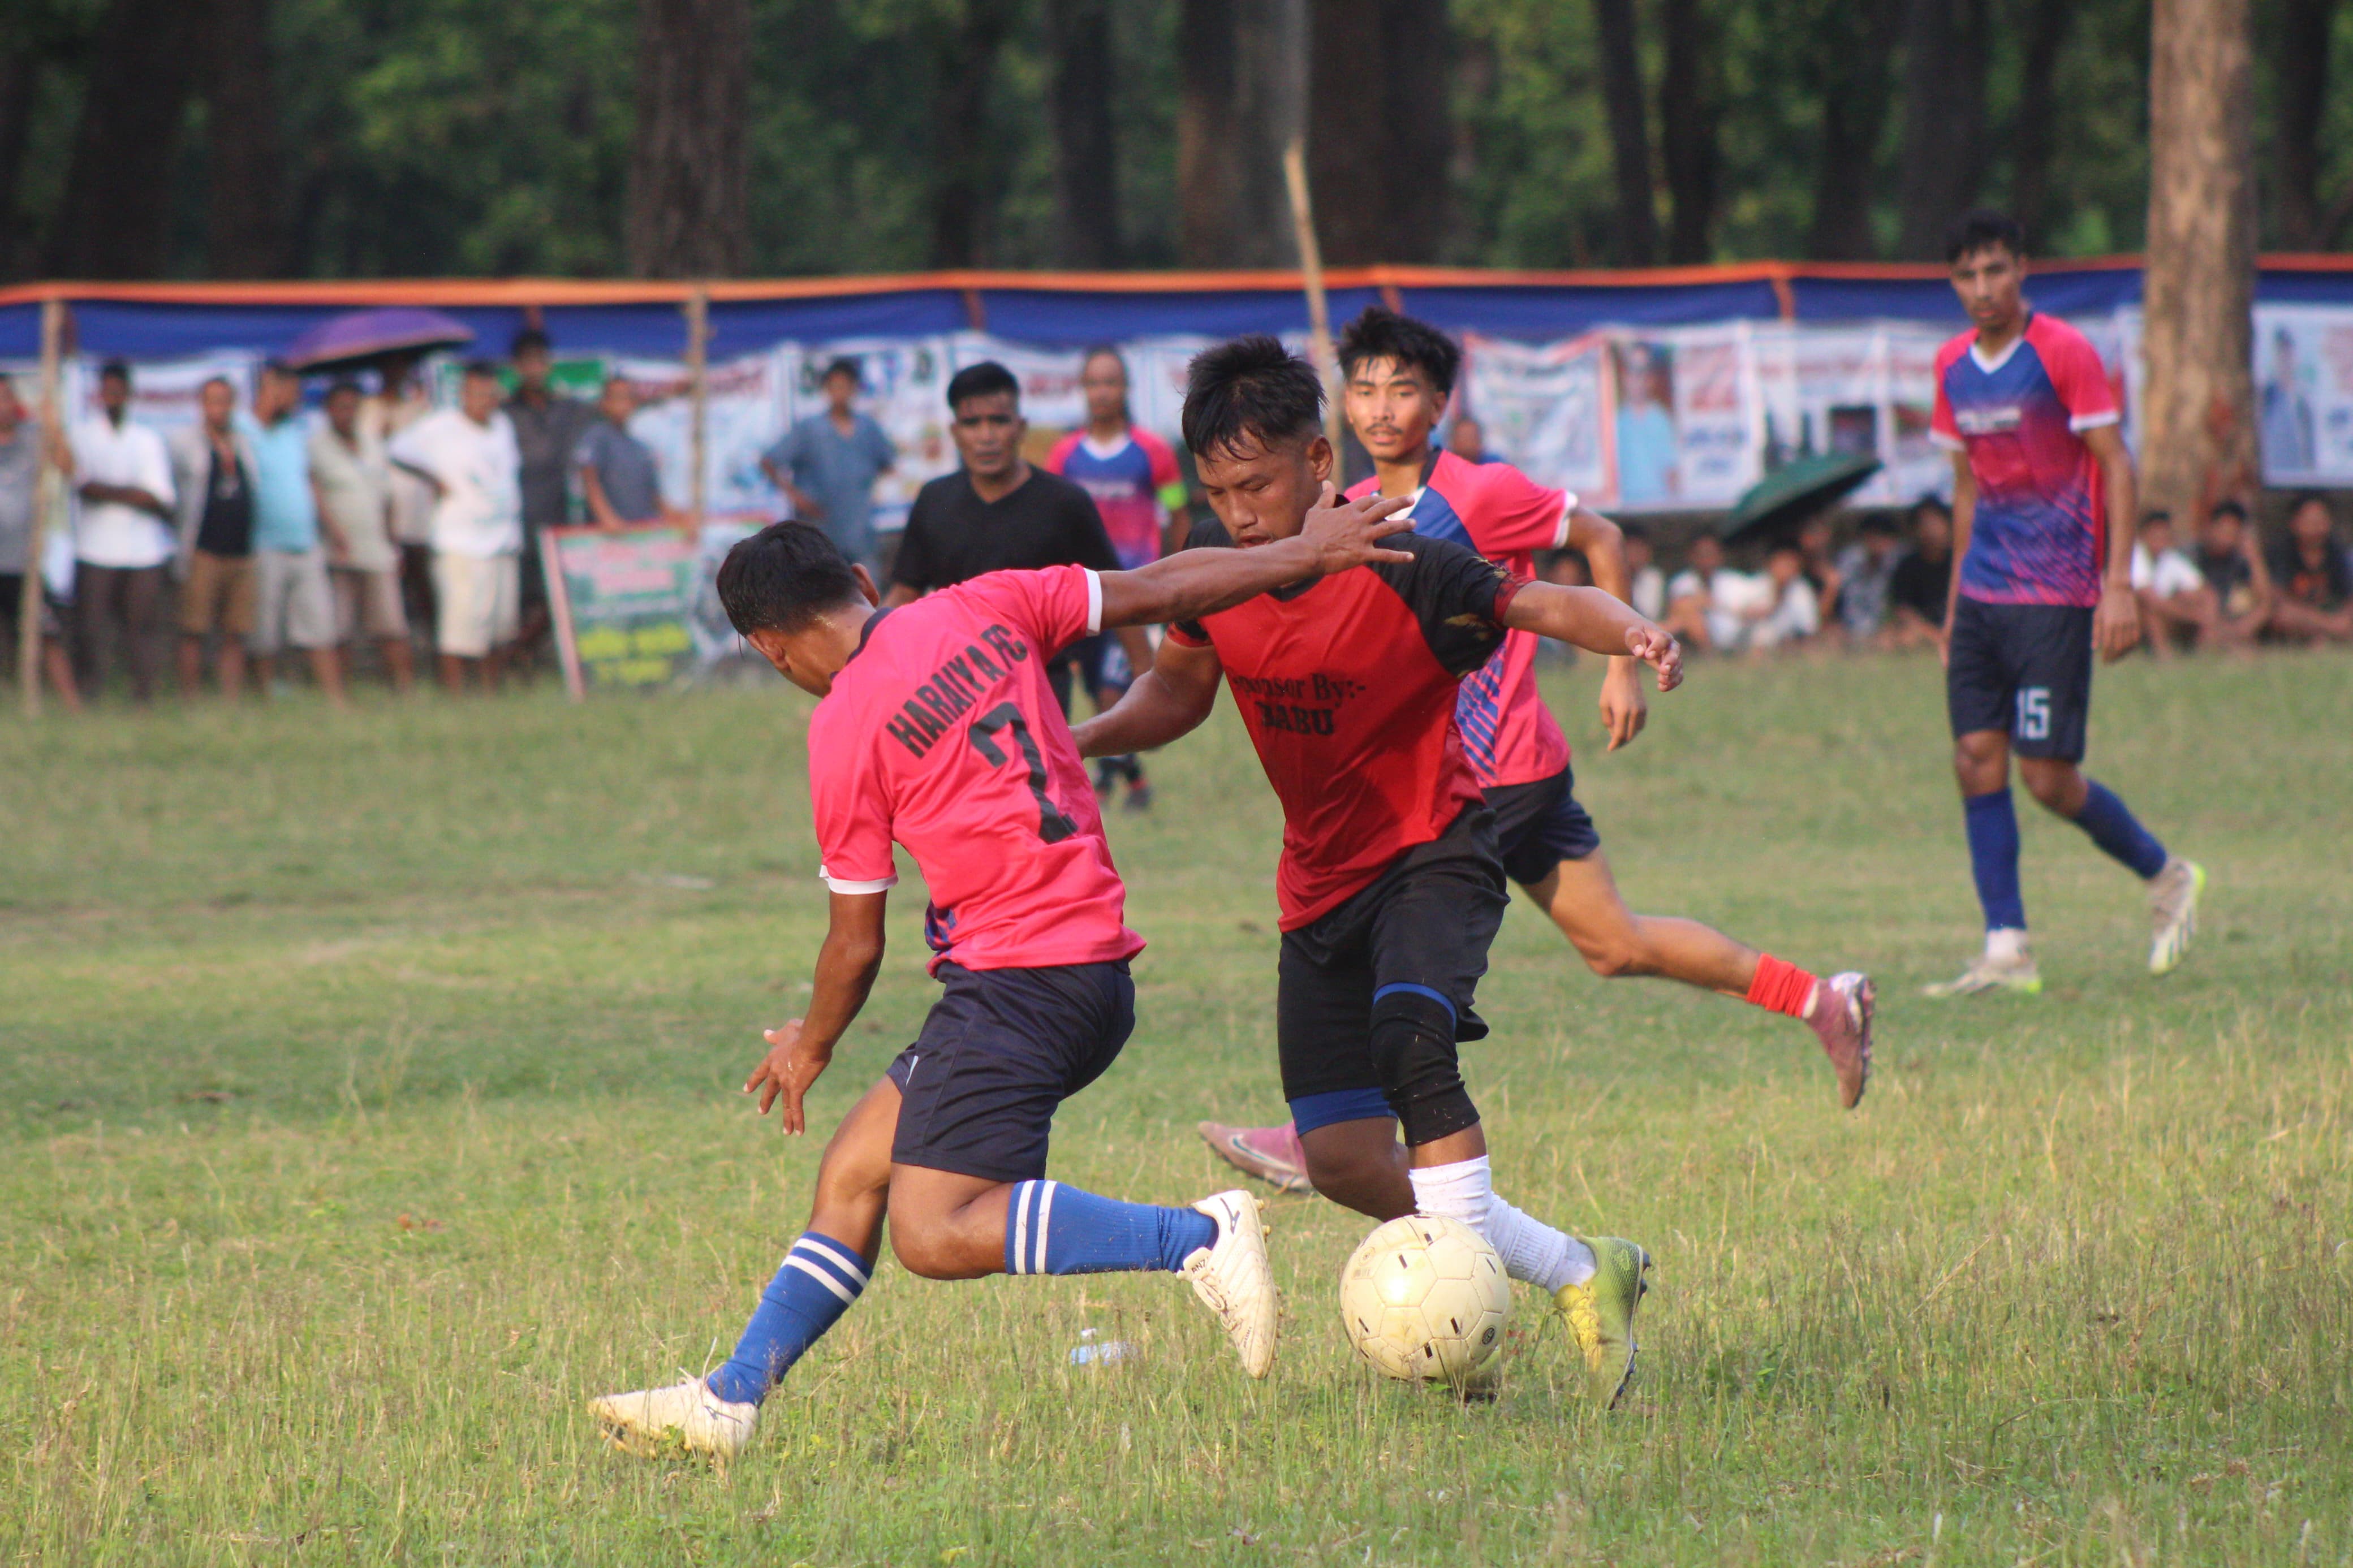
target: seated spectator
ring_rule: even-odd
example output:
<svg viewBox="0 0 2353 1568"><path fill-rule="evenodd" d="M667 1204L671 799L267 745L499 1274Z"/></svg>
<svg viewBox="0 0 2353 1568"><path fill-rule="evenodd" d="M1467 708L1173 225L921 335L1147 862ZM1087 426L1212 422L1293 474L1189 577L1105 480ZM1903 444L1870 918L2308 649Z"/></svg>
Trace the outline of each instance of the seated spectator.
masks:
<svg viewBox="0 0 2353 1568"><path fill-rule="evenodd" d="M1762 578L1771 595L1751 617L1746 638L1748 648L1759 653L1799 643L1814 637L1820 629L1820 598L1806 573L1807 556L1800 543L1787 542L1776 545L1769 553Z"/></svg>
<svg viewBox="0 0 2353 1568"><path fill-rule="evenodd" d="M1818 608L1834 606L1843 585L1843 574L1833 557L1831 547L1833 533L1830 511L1822 510L1807 519L1798 529L1794 546L1799 554L1802 573L1811 588Z"/></svg>
<svg viewBox="0 0 2353 1568"><path fill-rule="evenodd" d="M600 416L581 437L573 458L592 522L609 532L632 524L683 520L682 515L661 503L656 458L647 446L628 432L628 424L638 407L634 385L628 379L615 374L606 381L598 406Z"/></svg>
<svg viewBox="0 0 2353 1568"><path fill-rule="evenodd" d="M2201 646L2248 647L2257 638L2269 619L2273 597L2268 572L2254 540L2245 508L2237 500L2222 500L2210 508L2193 562L2215 598L2215 613L2202 630Z"/></svg>
<svg viewBox="0 0 2353 1568"><path fill-rule="evenodd" d="M1952 521L1949 508L1940 500L1931 496L1915 502L1911 511L1915 545L1892 572L1888 590L1889 617L1881 640L1883 647L1898 648L1937 645L1942 639L1949 605L1952 562Z"/></svg>
<svg viewBox="0 0 2353 1568"><path fill-rule="evenodd" d="M1592 585L1589 566L1582 554L1573 550L1539 552L1535 560L1536 574L1542 581L1561 586L1580 587ZM1569 645L1545 637L1538 641L1537 660L1540 665L1565 668L1575 665L1578 651Z"/></svg>
<svg viewBox="0 0 2353 1568"><path fill-rule="evenodd" d="M2202 640L2215 615L2215 597L2195 564L2174 546L2169 512L2155 509L2140 521L2131 566L2131 581L2141 614L2145 637L2155 658L2170 658L2178 643Z"/></svg>
<svg viewBox="0 0 2353 1568"><path fill-rule="evenodd" d="M1475 417L1464 413L1454 419L1445 438L1444 447L1465 463L1482 464L1500 460L1485 449L1482 426Z"/></svg>
<svg viewBox="0 0 2353 1568"><path fill-rule="evenodd" d="M310 435L309 455L322 515L340 531L341 546L330 552L328 562L338 644L348 645L362 635L376 642L393 689L405 693L414 687L414 657L401 585L400 559L393 531L395 510L392 474L382 439L362 424L362 391L355 383L346 380L332 385L325 401L326 422Z"/></svg>
<svg viewBox="0 0 2353 1568"><path fill-rule="evenodd" d="M199 387L199 422L174 433L167 440L174 466L180 578L178 682L183 696L196 696L201 686L206 641L217 637L216 676L222 696L233 700L241 696L246 674L246 642L255 630L257 602L251 544L254 477L259 463L248 437L236 423L236 391L227 377L214 376Z"/></svg>
<svg viewBox="0 0 2353 1568"><path fill-rule="evenodd" d="M1666 586L1667 617L1661 624L1696 649L1733 653L1747 648L1753 626L1773 611L1779 595L1768 579L1725 566L1722 541L1704 532L1693 541L1685 566Z"/></svg>
<svg viewBox="0 0 2353 1568"><path fill-rule="evenodd" d="M1630 578L1630 602L1638 613L1655 622L1662 620L1666 610L1665 576L1655 563L1653 547L1646 529L1638 523L1620 523L1623 550Z"/></svg>
<svg viewBox="0 0 2353 1568"><path fill-rule="evenodd" d="M2289 516L2287 536L2272 551L2268 566L2274 595L2266 632L2279 640L2300 643L2353 641L2353 560L2336 535L2335 517L2324 497L2307 494L2296 501Z"/></svg>
<svg viewBox="0 0 2353 1568"><path fill-rule="evenodd" d="M1890 589L1902 552L1894 521L1882 512L1871 512L1862 520L1857 541L1840 552L1836 564L1841 585L1833 607L1838 625L1849 640L1864 645L1876 638L1888 621Z"/></svg>

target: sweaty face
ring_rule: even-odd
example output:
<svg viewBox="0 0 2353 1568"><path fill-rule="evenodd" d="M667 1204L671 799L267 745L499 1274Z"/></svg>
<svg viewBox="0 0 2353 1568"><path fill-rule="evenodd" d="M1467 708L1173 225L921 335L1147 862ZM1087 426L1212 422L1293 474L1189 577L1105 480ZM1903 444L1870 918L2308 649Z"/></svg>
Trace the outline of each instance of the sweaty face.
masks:
<svg viewBox="0 0 2353 1568"><path fill-rule="evenodd" d="M1082 386L1091 421L1110 422L1119 419L1124 411L1129 389L1127 375L1122 362L1110 354L1098 354L1088 361L1082 370Z"/></svg>
<svg viewBox="0 0 2353 1568"><path fill-rule="evenodd" d="M1207 500L1236 544L1244 548L1293 536L1301 531L1307 512L1320 498L1322 484L1333 472L1333 451L1326 438L1318 434L1310 438L1281 441L1269 447L1248 437L1242 451L1222 448L1198 455L1198 474Z"/></svg>
<svg viewBox="0 0 2353 1568"><path fill-rule="evenodd" d="M994 479L1009 474L1018 461L1026 423L1019 415L1018 395L1010 391L965 398L956 407L950 432L965 468L975 476Z"/></svg>
<svg viewBox="0 0 2353 1568"><path fill-rule="evenodd" d="M1444 399L1439 396L1426 371L1419 366L1399 366L1395 360L1381 358L1364 361L1351 374L1344 391L1344 410L1352 430L1377 461L1394 461L1409 456L1425 446L1443 410Z"/></svg>
<svg viewBox="0 0 2353 1568"><path fill-rule="evenodd" d="M1994 244L1967 253L1952 265L1950 277L1957 294L1974 324L1981 328L2000 328L2016 320L2021 310L2021 291L2024 271L2022 262L2003 245Z"/></svg>

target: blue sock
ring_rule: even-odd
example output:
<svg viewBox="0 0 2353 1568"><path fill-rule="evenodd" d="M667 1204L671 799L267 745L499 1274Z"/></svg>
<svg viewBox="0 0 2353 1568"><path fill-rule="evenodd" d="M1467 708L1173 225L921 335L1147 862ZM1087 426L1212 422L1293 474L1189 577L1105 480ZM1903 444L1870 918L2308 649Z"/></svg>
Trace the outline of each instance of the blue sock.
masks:
<svg viewBox="0 0 2353 1568"><path fill-rule="evenodd" d="M1966 828L1975 881L1988 930L2024 929L2026 924L2019 878L2020 836L2010 791L2006 788L1964 799Z"/></svg>
<svg viewBox="0 0 2353 1568"><path fill-rule="evenodd" d="M2156 877L2168 861L2168 853L2160 842L2147 831L2120 799L2103 784L2088 779L2085 803L2074 819L2098 847L2145 879Z"/></svg>
<svg viewBox="0 0 2353 1568"><path fill-rule="evenodd" d="M1177 1271L1191 1253L1216 1241L1216 1223L1194 1209L1125 1203L1095 1195L1050 1180L1032 1180L1016 1184L1008 1210L1005 1258L1008 1274L1069 1274L1140 1270Z"/></svg>
<svg viewBox="0 0 2353 1568"><path fill-rule="evenodd" d="M758 1404L791 1365L839 1319L869 1282L869 1265L851 1247L810 1230L796 1242L764 1293L730 1360L705 1379L712 1390L725 1401Z"/></svg>

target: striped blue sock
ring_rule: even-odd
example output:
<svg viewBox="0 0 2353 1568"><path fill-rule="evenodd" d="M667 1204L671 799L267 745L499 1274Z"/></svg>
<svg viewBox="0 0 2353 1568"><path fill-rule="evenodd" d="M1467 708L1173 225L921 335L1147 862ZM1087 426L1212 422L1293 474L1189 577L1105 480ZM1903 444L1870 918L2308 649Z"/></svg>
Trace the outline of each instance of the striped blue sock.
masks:
<svg viewBox="0 0 2353 1568"><path fill-rule="evenodd" d="M1131 1204L1102 1197L1047 1179L1018 1183L1008 1205L1005 1249L1006 1271L1010 1274L1070 1274L1140 1270L1177 1271L1191 1253L1216 1241L1216 1223L1194 1209Z"/></svg>
<svg viewBox="0 0 2353 1568"><path fill-rule="evenodd" d="M870 1263L849 1247L810 1230L796 1242L764 1293L730 1360L705 1379L712 1390L725 1401L758 1404L783 1375L847 1310L868 1284Z"/></svg>
<svg viewBox="0 0 2353 1568"><path fill-rule="evenodd" d="M2091 837L2096 846L2146 880L2155 877L2163 869L2168 858L2165 847L2137 820L2119 797L2099 782L2088 779L2085 804L2073 820Z"/></svg>

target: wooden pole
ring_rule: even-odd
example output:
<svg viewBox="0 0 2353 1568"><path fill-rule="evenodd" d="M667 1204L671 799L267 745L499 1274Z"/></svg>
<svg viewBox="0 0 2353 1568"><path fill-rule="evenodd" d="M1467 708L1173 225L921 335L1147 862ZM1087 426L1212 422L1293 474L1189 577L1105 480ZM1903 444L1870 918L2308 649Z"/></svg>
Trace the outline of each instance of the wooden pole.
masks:
<svg viewBox="0 0 2353 1568"><path fill-rule="evenodd" d="M692 539L700 542L707 501L706 458L707 448L707 353L709 331L707 289L699 284L691 292L685 305L688 329L687 354L690 378L691 457L689 515Z"/></svg>
<svg viewBox="0 0 2353 1568"><path fill-rule="evenodd" d="M1283 149L1282 163L1310 319L1311 357L1326 389L1325 433L1332 445L1336 464L1343 448L1344 420L1336 361L1332 339L1321 257L1313 219L1303 140L1295 135ZM1342 478L1335 465L1334 479L1336 485Z"/></svg>
<svg viewBox="0 0 2353 1568"><path fill-rule="evenodd" d="M19 611L19 678L24 711L27 717L37 717L41 710L43 578L47 531L51 516L62 507L64 475L55 459L58 443L64 438L59 383L66 306L63 300L53 298L42 302L39 419L41 426L36 499L28 532Z"/></svg>

